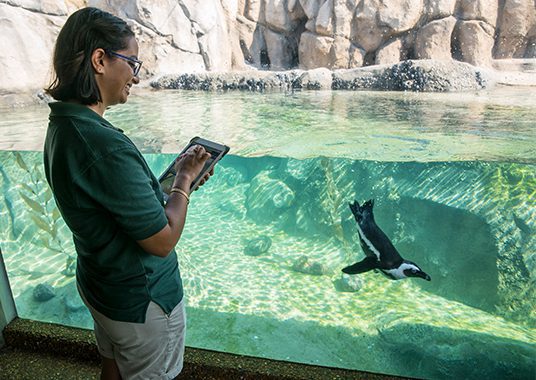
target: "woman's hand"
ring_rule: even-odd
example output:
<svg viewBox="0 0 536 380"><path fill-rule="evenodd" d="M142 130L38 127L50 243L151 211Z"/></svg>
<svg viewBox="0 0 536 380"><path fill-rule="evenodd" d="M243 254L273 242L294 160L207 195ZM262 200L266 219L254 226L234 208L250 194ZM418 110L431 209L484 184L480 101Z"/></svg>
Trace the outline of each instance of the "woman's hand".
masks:
<svg viewBox="0 0 536 380"><path fill-rule="evenodd" d="M173 186L182 189L188 193L190 193L190 185L197 177L203 168L206 162L210 157L210 154L200 145L194 145L188 149L185 153L176 159L175 166L176 175ZM196 190L206 182L213 173L213 169L205 175L200 182L199 186L191 190Z"/></svg>
<svg viewBox="0 0 536 380"><path fill-rule="evenodd" d="M173 197L171 195L165 207L165 213L169 223L157 233L146 239L137 242L146 252L161 257L166 257L179 240L183 230L186 216L188 202L179 194ZM174 167L177 173L172 186L184 191L190 195L190 185L200 173L210 155L201 145L195 145L188 149L184 154L177 158ZM212 169L210 172L206 174L200 182L200 185L204 184L213 173Z"/></svg>

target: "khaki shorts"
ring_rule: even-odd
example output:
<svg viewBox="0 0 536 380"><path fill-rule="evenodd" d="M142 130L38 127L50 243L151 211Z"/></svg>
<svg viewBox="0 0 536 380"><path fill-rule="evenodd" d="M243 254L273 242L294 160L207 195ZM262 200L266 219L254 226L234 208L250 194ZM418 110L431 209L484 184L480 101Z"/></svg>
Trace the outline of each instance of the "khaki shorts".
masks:
<svg viewBox="0 0 536 380"><path fill-rule="evenodd" d="M94 320L94 330L98 349L101 355L116 361L121 375L124 380L153 379L174 379L181 371L183 366L184 346L184 341L186 326L186 316L184 304L184 299L175 307L169 315L165 314L157 304L151 301L147 310L145 323L135 323L115 321L105 316L89 305L79 288L80 295L88 308Z"/></svg>

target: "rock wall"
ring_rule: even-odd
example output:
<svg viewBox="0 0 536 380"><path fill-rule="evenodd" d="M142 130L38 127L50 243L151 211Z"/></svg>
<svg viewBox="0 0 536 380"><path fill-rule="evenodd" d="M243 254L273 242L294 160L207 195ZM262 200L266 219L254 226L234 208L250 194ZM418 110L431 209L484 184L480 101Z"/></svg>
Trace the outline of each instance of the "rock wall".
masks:
<svg viewBox="0 0 536 380"><path fill-rule="evenodd" d="M50 80L50 63L54 41L68 14L83 6L99 7L127 19L137 34L144 63L141 76L147 78L157 75L176 72L233 71L251 69L287 70L292 68L311 69L322 67L330 69L346 69L376 64L392 64L408 59L460 60L478 66L491 66L493 59L518 58L536 58L536 13L534 0L128 0L0 0L0 46L4 53L0 58L1 94L41 88Z"/></svg>

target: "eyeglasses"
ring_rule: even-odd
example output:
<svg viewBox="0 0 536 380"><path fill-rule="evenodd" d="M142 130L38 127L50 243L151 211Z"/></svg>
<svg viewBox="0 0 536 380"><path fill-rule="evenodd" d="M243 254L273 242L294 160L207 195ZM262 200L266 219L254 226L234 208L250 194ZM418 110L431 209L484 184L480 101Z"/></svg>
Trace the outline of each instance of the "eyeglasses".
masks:
<svg viewBox="0 0 536 380"><path fill-rule="evenodd" d="M112 56L114 56L124 60L130 65L133 71L133 76L138 76L140 70L143 62L133 58L111 51L106 50L106 53Z"/></svg>

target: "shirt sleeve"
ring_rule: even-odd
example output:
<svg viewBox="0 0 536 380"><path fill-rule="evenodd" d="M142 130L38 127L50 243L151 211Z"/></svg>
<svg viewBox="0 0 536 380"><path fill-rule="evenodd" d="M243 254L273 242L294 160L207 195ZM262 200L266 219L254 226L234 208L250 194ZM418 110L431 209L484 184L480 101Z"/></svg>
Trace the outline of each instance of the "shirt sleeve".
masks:
<svg viewBox="0 0 536 380"><path fill-rule="evenodd" d="M80 184L93 200L112 215L121 230L135 240L143 240L160 231L168 223L163 206L157 197L153 185L153 176L140 153L134 148L127 147L112 152L94 162L81 177Z"/></svg>

